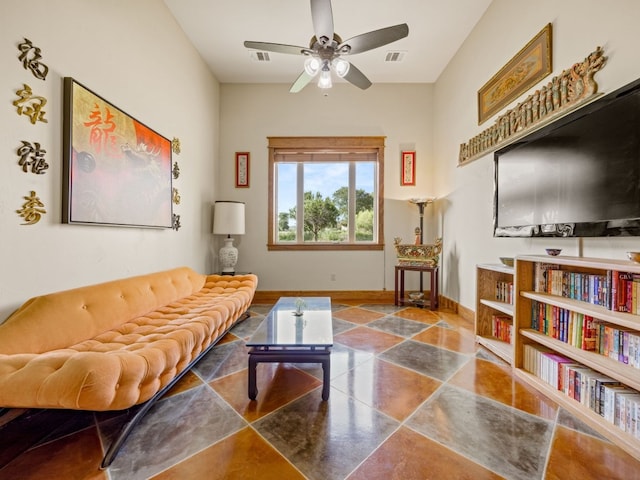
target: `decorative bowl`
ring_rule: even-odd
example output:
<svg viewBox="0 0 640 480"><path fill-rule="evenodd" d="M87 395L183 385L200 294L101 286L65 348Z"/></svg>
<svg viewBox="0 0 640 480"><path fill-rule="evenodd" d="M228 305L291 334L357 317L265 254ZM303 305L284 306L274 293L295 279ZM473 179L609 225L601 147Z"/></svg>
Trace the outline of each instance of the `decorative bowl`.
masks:
<svg viewBox="0 0 640 480"><path fill-rule="evenodd" d="M422 299L424 295L422 292L410 292L408 295L411 300L416 301Z"/></svg>
<svg viewBox="0 0 640 480"><path fill-rule="evenodd" d="M545 250L548 255L552 256L556 256L560 254L561 250L562 249L554 248L546 248Z"/></svg>
<svg viewBox="0 0 640 480"><path fill-rule="evenodd" d="M500 257L500 260L502 264L509 267L513 267L514 265L514 258L512 257Z"/></svg>
<svg viewBox="0 0 640 480"><path fill-rule="evenodd" d="M630 260L637 263L640 263L640 252L627 252L627 255L629 259Z"/></svg>

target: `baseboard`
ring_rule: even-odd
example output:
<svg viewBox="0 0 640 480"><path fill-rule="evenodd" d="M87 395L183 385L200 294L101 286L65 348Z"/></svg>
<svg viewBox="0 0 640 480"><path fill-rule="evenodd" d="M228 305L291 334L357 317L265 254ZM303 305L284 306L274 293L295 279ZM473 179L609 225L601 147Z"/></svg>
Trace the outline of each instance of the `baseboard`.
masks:
<svg viewBox="0 0 640 480"><path fill-rule="evenodd" d="M256 291L253 302L257 304L264 303L274 303L281 297L327 296L338 302L355 303L394 303L394 292L385 290L379 291L330 290L328 291ZM439 308L449 310L457 313L466 320L473 322L475 317L474 311L467 308L447 297L440 295L439 300ZM429 297L429 291L425 291L425 298Z"/></svg>
<svg viewBox="0 0 640 480"><path fill-rule="evenodd" d="M367 303L394 303L394 291L366 291L344 290L314 291L304 290L306 291L256 291L254 296L253 303L274 303L281 297L330 297L334 300L338 301Z"/></svg>
<svg viewBox="0 0 640 480"><path fill-rule="evenodd" d="M453 300L443 296L440 296L440 308L452 310L466 320L473 323L475 320L475 312L468 308L461 305Z"/></svg>

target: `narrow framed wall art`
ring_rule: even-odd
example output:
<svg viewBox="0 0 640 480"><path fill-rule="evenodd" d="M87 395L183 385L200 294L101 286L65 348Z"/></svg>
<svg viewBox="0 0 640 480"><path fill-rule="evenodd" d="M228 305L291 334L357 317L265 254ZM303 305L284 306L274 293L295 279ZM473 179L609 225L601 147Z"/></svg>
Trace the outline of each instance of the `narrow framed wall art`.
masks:
<svg viewBox="0 0 640 480"><path fill-rule="evenodd" d="M551 73L552 69L552 25L549 23L532 39L478 91L478 125L481 124L527 90Z"/></svg>
<svg viewBox="0 0 640 480"><path fill-rule="evenodd" d="M401 186L415 186L415 174L416 168L415 164L416 158L416 151L403 151L401 157Z"/></svg>
<svg viewBox="0 0 640 480"><path fill-rule="evenodd" d="M236 188L249 188L250 170L250 156L249 152L236 152L235 166L236 170Z"/></svg>

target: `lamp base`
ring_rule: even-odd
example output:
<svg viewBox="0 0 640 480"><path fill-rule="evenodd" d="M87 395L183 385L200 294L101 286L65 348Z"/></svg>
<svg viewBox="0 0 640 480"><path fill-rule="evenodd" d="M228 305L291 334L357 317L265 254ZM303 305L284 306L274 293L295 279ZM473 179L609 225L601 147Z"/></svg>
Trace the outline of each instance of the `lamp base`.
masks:
<svg viewBox="0 0 640 480"><path fill-rule="evenodd" d="M224 241L224 245L219 251L219 259L221 270L223 274L231 274L235 273L235 266L237 262L238 256L238 252L237 248L233 246L233 239L229 235Z"/></svg>

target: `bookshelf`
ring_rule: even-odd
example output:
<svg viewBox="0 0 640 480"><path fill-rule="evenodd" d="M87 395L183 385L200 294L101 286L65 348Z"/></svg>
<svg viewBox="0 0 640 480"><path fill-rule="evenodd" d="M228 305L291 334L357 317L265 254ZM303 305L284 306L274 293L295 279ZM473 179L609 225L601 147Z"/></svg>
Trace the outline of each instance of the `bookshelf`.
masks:
<svg viewBox="0 0 640 480"><path fill-rule="evenodd" d="M509 326L512 330L514 312L513 301L514 268L500 264L477 264L476 269L476 305L475 326L476 342L483 346L510 364L513 358L513 341L509 342L499 336L496 336L495 317L500 318L500 326L504 327ZM507 289L510 283L511 289Z"/></svg>
<svg viewBox="0 0 640 480"><path fill-rule="evenodd" d="M515 332L513 366L517 375L636 458L640 457L640 431L624 431L629 427L616 425L617 419L609 417L620 409L625 417L625 403L640 402L639 397L633 390L640 392L640 365L634 365L632 359L623 357L623 339L640 334L640 315L612 310L611 289L615 272L640 273L640 265L629 261L574 257L527 256L516 256L514 328ZM561 271L561 292L540 291L540 272L545 264L553 270ZM604 340L605 326L621 333L619 343L620 351L606 353L602 348L609 349L611 342ZM598 334L591 344L587 339L589 330ZM568 392L567 382L582 392ZM576 295L578 282L586 291ZM606 411L602 403L605 399L610 410ZM592 318L595 322L583 322L587 317ZM575 295L582 299L567 298ZM568 322L574 325L569 329Z"/></svg>

